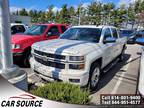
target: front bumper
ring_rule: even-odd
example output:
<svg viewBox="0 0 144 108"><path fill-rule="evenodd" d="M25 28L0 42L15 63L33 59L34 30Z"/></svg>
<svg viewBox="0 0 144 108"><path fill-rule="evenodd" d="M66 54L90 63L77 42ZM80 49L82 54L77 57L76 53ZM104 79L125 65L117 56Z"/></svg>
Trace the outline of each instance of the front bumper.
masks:
<svg viewBox="0 0 144 108"><path fill-rule="evenodd" d="M46 66L39 63L32 58L30 58L30 62L31 68L36 74L37 75L42 78L48 81L60 80L61 81L68 82L73 84L80 85L82 88L82 86L86 86L88 82L89 74L89 72L82 71L76 70L60 69L55 68Z"/></svg>
<svg viewBox="0 0 144 108"><path fill-rule="evenodd" d="M16 52L18 53L13 53L13 56L14 62L19 61L23 59L23 53L21 52Z"/></svg>

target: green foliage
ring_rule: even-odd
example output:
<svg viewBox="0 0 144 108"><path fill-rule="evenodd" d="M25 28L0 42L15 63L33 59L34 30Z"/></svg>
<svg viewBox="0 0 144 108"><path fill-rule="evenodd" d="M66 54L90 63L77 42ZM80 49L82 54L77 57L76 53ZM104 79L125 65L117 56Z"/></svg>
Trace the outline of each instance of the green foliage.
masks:
<svg viewBox="0 0 144 108"><path fill-rule="evenodd" d="M28 11L27 13L26 9L23 9L19 11L19 15L24 16L28 16Z"/></svg>
<svg viewBox="0 0 144 108"><path fill-rule="evenodd" d="M66 103L75 104L89 104L90 100L89 96L89 92L88 90L80 89L80 87L76 85L65 83L59 82L55 82L53 83L49 83L43 86L36 88L38 89L32 90L32 92L33 94L44 98L52 100Z"/></svg>
<svg viewBox="0 0 144 108"><path fill-rule="evenodd" d="M52 5L48 6L48 7L47 11L42 11L32 10L28 11L25 9L23 9L19 11L14 12L11 14L18 15L27 16L31 16L32 18L32 23L43 22L49 22L64 23L73 25L77 25L79 17L80 17L82 26L84 24L93 24L97 25L104 24L112 24L118 27L122 25L125 22L142 22L144 25L144 22L140 15L137 14L143 14L144 12L144 0L136 0L135 2L131 3L128 6L126 3L122 3L118 8L114 3L108 3L104 4L104 3L98 1L94 1L90 4L87 6L83 6L85 5L81 3L76 7L78 8L74 8L74 6L70 6L70 7L65 4L62 6L61 10L54 11L54 6ZM143 21L140 21L141 20Z"/></svg>

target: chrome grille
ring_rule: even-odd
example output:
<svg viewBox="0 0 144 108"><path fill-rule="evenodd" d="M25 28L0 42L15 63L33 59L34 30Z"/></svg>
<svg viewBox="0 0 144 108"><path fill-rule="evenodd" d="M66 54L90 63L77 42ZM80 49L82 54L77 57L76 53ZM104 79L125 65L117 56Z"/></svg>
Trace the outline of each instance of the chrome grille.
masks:
<svg viewBox="0 0 144 108"><path fill-rule="evenodd" d="M35 56L36 57L34 57L36 61L46 66L54 67L57 68L61 69L65 69L65 64L61 63L59 63L52 61L44 60Z"/></svg>
<svg viewBox="0 0 144 108"><path fill-rule="evenodd" d="M50 58L59 59L65 60L66 58L66 56L55 54L47 53L36 50L34 50L34 53L39 54L37 55L45 56Z"/></svg>

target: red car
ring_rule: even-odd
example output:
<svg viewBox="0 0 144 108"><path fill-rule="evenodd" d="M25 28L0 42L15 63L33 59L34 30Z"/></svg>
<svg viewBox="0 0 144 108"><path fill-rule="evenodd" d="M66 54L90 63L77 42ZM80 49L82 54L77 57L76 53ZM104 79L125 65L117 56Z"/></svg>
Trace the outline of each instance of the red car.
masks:
<svg viewBox="0 0 144 108"><path fill-rule="evenodd" d="M54 39L58 38L60 35L61 34L67 29L67 25L63 24L38 24L34 25L23 33L19 34L12 35L12 49L14 60L15 61L23 61L21 62L25 65L24 66L28 67L29 65L29 60L31 52L31 45L36 42L47 40Z"/></svg>

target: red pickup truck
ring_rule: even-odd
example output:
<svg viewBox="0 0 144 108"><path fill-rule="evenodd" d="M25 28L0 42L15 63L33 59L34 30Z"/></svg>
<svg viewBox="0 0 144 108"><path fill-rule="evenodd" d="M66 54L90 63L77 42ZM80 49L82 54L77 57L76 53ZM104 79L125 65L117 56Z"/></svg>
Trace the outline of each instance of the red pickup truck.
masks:
<svg viewBox="0 0 144 108"><path fill-rule="evenodd" d="M60 35L61 34L67 29L67 25L63 24L38 24L34 25L23 33L19 34L12 35L12 50L14 59L14 63L16 61L22 61L23 65L26 67L30 66L29 65L29 61L31 50L31 45L36 42L47 40L54 39L58 38Z"/></svg>

